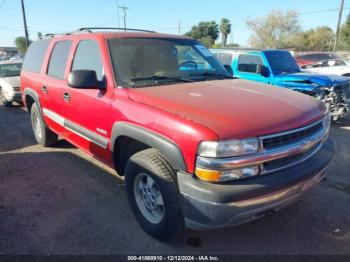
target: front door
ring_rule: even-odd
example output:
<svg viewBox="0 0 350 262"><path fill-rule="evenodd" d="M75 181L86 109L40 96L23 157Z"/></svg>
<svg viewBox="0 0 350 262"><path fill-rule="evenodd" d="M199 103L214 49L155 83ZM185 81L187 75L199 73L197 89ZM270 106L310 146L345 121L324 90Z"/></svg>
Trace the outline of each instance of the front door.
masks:
<svg viewBox="0 0 350 262"><path fill-rule="evenodd" d="M109 142L111 125L110 120L110 111L111 95L114 92L107 92L107 89L91 88L88 89L74 88L67 86L64 91L63 96L65 124L67 131L67 139L89 153L103 161L108 162L108 152L107 148ZM105 80L103 62L100 49L101 41L88 39L90 40L81 40L77 45L71 67L71 71L78 70L92 70L96 72L99 81Z"/></svg>
<svg viewBox="0 0 350 262"><path fill-rule="evenodd" d="M262 58L259 53L243 53L238 56L237 60L236 65L234 68L234 74L235 76L240 78L259 82L264 83L269 83L269 78L261 75L258 71L258 67L264 66L264 64Z"/></svg>

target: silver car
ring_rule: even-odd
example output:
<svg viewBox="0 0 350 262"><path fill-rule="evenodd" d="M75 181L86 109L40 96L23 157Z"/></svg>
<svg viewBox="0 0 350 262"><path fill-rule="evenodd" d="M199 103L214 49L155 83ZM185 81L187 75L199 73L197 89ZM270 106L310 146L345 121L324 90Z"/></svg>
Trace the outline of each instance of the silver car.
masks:
<svg viewBox="0 0 350 262"><path fill-rule="evenodd" d="M11 106L13 102L22 103L20 88L20 82L19 78L22 65L22 60L16 60L14 61L4 61L0 62L0 98L3 104L7 107Z"/></svg>

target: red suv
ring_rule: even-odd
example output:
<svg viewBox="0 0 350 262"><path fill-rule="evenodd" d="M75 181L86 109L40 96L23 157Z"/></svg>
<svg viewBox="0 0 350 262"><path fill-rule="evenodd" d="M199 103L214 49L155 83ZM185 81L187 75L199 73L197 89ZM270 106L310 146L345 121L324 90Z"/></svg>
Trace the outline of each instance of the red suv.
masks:
<svg viewBox="0 0 350 262"><path fill-rule="evenodd" d="M328 139L330 117L325 106L316 99L296 92L232 78L229 73L202 44L190 38L142 31L103 32L85 28L66 35L48 36L31 44L25 58L21 79L23 100L30 114L35 138L40 145L48 146L57 141L58 135L99 160L114 168L119 175L124 176L129 203L136 218L143 229L154 237L164 240L171 238L185 226L198 230L236 225L271 214L295 201L308 189L322 179L334 155L334 143Z"/></svg>

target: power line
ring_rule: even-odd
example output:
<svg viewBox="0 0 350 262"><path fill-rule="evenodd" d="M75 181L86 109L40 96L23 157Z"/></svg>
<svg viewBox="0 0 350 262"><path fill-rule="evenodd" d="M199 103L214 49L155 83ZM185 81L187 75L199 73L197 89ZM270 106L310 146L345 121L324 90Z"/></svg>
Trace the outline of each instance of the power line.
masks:
<svg viewBox="0 0 350 262"><path fill-rule="evenodd" d="M334 8L330 9L319 10L304 12L298 13L298 15L302 15L315 14L319 13L334 12L339 11L339 8ZM346 10L349 10L350 8L350 7L347 7L342 9Z"/></svg>

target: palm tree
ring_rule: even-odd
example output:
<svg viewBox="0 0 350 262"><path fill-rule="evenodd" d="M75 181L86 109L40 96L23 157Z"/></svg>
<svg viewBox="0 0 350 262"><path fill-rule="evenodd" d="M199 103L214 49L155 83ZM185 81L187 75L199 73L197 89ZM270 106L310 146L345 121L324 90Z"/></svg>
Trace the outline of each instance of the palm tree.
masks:
<svg viewBox="0 0 350 262"><path fill-rule="evenodd" d="M221 45L223 48L226 44L228 35L230 34L231 30L231 24L229 19L222 18L220 25L220 30L222 37Z"/></svg>

